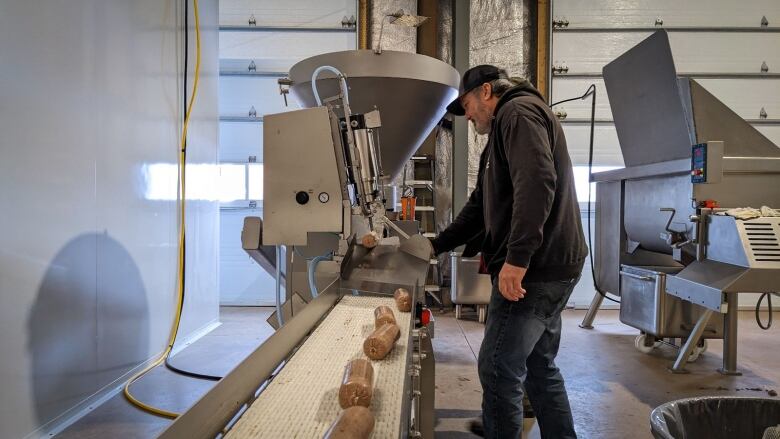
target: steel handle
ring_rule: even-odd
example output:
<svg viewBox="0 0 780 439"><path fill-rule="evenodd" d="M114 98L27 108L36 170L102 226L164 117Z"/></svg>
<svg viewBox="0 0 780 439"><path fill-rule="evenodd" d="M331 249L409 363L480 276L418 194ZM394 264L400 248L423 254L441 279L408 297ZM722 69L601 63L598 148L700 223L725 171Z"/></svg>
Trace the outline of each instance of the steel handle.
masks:
<svg viewBox="0 0 780 439"><path fill-rule="evenodd" d="M654 279L653 277L647 276L638 275L633 273L622 271L618 273L622 276L624 276L640 280L647 281L653 281Z"/></svg>

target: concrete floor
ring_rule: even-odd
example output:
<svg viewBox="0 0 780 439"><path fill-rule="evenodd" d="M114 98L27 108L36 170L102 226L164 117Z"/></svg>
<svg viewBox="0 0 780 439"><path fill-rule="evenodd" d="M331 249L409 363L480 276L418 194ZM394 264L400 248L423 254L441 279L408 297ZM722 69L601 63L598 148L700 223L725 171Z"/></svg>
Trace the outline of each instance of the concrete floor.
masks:
<svg viewBox="0 0 780 439"><path fill-rule="evenodd" d="M649 416L652 409L665 402L676 399L702 395L723 396L727 395L768 397L768 390L780 390L780 351L777 347L778 326L764 332L756 325L753 312L740 312L738 365L743 376L724 376L715 371L722 363L722 341L710 340L708 351L687 367L691 374L679 375L666 371L676 357L677 349L663 345L650 354L639 353L633 346L638 331L619 322L618 311L604 310L599 312L592 330L578 328L585 311L566 310L563 314L563 333L558 362L566 381L578 437L606 439L651 438ZM434 343L437 366L436 374L437 388L436 402L438 421L436 438L466 438L475 436L465 433L468 420L480 414L481 391L476 370L476 355L482 340L484 326L476 322L476 313L464 314L464 320L455 320L450 313L437 316ZM529 438L540 438L537 425L526 425Z"/></svg>
<svg viewBox="0 0 780 439"><path fill-rule="evenodd" d="M743 377L726 377L715 372L721 361L722 342L710 341L709 350L695 363L689 365L690 375L673 375L665 369L673 361L676 350L665 345L648 355L635 350L633 343L637 331L620 323L617 311L600 311L592 331L577 327L585 312L568 310L564 314L564 331L558 363L566 379L579 438L649 438L649 412L656 406L670 400L699 395L767 396L767 390L780 389L780 369L773 366L780 363L780 352L775 341L779 330L761 331L755 324L753 313L744 311L740 316L739 364ZM480 415L481 392L476 369L476 355L482 340L484 326L476 322L476 314L465 311L463 320L455 320L451 313L436 313L436 332L435 337L437 438L455 439L475 437L466 431L468 421ZM273 330L264 321L271 311L260 308L223 308L221 326L180 353L173 361L177 367L209 374L224 374L260 344ZM130 405L119 393L57 436L65 438L151 438L160 433L171 421L146 414ZM184 377L162 368L158 368L133 386L134 393L142 400L175 411L184 410L212 387L213 382ZM529 421L527 438L539 438L538 428Z"/></svg>

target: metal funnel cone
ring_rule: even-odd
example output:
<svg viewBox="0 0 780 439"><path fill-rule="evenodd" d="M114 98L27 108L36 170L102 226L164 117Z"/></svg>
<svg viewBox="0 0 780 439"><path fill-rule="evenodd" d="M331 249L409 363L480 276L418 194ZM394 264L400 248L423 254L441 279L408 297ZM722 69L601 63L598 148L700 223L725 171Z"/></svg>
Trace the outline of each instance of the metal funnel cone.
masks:
<svg viewBox="0 0 780 439"><path fill-rule="evenodd" d="M366 113L376 108L381 112L382 126L379 132L383 172L387 178L394 179L445 113L445 107L456 97L459 83L459 74L453 67L439 60L423 55L404 52L387 51L377 54L370 50L356 50L323 54L306 59L294 65L290 71L291 91L302 107L311 107L316 105L311 86L311 75L316 68L325 65L335 67L347 77L350 105L353 113ZM329 72L323 72L319 77L317 85L322 100L337 95L339 91L335 76Z"/></svg>

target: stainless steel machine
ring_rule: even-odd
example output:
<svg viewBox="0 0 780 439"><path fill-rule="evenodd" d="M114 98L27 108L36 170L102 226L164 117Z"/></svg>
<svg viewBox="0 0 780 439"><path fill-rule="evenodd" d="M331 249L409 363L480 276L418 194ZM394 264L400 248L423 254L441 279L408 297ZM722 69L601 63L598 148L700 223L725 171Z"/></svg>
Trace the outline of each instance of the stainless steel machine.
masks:
<svg viewBox="0 0 780 439"><path fill-rule="evenodd" d="M431 343L434 322L422 304L422 290L430 265L431 243L417 232L416 222L393 220L385 201L386 188L444 114L445 107L457 94L459 75L449 64L421 55L401 52L360 50L325 54L306 59L293 66L284 84L304 109L264 116L264 219L247 217L242 234L242 246L263 268L277 277L277 312L270 321L278 330L163 433L163 438L264 437L321 437L338 415L338 390L345 363L362 354L362 342L373 327L373 309L380 304L395 307L392 294L400 286L412 292L416 304L411 313L395 312L402 333L392 354L375 365L375 396L371 407L376 419L374 437L433 437L434 358ZM375 247L362 245L361 238L369 234L378 241Z"/></svg>
<svg viewBox="0 0 780 439"><path fill-rule="evenodd" d="M660 30L603 68L603 74L626 168L592 175L596 185L596 236L594 263L596 283L605 291L621 296L621 321L642 330L636 347L648 351L661 338L680 338L684 343L671 371L684 373L686 362L705 348L703 339L724 337L722 374L737 374L737 309L739 293L780 291L780 218L766 216L742 221L724 214L729 208L780 206L780 149L691 78L677 78L667 33ZM597 293L581 326L590 327L604 296Z"/></svg>
<svg viewBox="0 0 780 439"><path fill-rule="evenodd" d="M450 252L451 272L451 300L455 306L455 318L460 319L462 315L462 309L463 305L472 305L476 307L478 316L478 322L485 323L487 315L487 308L489 304L492 290L492 284L490 275L479 272L481 260L479 255L472 257L464 257L460 252Z"/></svg>

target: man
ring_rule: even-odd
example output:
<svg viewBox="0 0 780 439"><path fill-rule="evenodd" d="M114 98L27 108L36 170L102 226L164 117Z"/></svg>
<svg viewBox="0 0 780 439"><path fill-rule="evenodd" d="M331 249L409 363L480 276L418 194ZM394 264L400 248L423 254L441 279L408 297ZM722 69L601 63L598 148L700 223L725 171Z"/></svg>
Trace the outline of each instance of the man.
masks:
<svg viewBox="0 0 780 439"><path fill-rule="evenodd" d="M483 436L491 438L518 438L522 436L524 390L528 395L543 438L576 438L574 426L563 378L554 361L559 347L561 332L561 313L580 275L587 252L574 185L573 172L562 127L537 90L526 81L508 77L505 71L494 66L482 65L468 70L463 76L460 96L446 108L455 115L465 115L479 134L489 134L489 140L481 156L477 184L468 201L452 224L432 241L436 255L467 243L465 255L481 250L484 268L492 275L493 287L483 343L479 352L478 369L483 392L482 427L476 422L471 428L476 432L484 428Z"/></svg>

